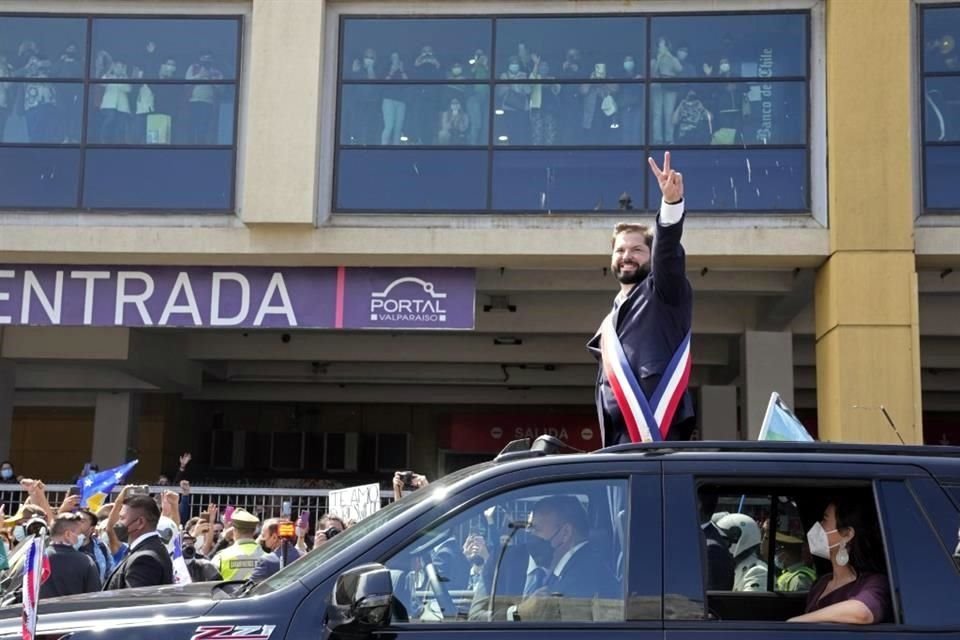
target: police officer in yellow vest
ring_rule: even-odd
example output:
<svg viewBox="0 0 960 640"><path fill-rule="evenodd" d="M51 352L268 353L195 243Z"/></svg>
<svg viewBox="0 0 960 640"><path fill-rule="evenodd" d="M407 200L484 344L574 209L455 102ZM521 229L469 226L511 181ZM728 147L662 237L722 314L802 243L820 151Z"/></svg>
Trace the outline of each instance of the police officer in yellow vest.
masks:
<svg viewBox="0 0 960 640"><path fill-rule="evenodd" d="M234 543L214 556L211 561L225 580L245 580L250 577L260 558L266 553L255 539L255 534L260 521L257 517L243 509L238 509L233 513L231 527L234 531Z"/></svg>
<svg viewBox="0 0 960 640"><path fill-rule="evenodd" d="M775 561L778 568L781 572L778 577L776 585L779 592L805 592L810 590L817 577L816 571L802 561L802 540L778 531L776 535L776 552Z"/></svg>

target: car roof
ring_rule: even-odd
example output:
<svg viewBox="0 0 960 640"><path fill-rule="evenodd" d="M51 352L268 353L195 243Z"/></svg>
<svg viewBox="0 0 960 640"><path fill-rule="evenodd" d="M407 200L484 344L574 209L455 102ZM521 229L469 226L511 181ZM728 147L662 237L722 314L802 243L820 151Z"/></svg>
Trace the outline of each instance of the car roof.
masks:
<svg viewBox="0 0 960 640"><path fill-rule="evenodd" d="M618 445L587 453L583 452L563 453L571 447L555 439L539 439L532 443L528 440L511 442L494 460L495 464L490 469L495 475L497 466L536 466L558 463L563 464L629 459L762 462L775 459L779 462L877 463L917 465L943 481L960 483L960 447L819 442L747 441L674 441Z"/></svg>

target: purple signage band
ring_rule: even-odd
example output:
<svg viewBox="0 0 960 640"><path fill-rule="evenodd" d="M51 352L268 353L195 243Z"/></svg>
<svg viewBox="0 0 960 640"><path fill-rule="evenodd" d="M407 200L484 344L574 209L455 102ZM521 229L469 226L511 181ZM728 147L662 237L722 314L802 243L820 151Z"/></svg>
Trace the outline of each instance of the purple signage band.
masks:
<svg viewBox="0 0 960 640"><path fill-rule="evenodd" d="M459 330L473 329L475 320L475 272L471 269L443 268L416 268L234 267L0 265L0 325L246 328L273 328Z"/></svg>

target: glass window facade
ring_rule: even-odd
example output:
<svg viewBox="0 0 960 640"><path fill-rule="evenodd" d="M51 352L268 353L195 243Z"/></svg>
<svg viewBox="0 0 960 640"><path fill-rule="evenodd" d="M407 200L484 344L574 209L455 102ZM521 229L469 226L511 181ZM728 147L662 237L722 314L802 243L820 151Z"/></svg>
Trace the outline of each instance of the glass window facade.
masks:
<svg viewBox="0 0 960 640"><path fill-rule="evenodd" d="M809 14L802 11L757 14L435 17L379 17L349 16L342 17L334 210L345 212L502 212L506 213L607 212L623 208L650 209L657 206L657 190L647 174L645 156L670 150L688 177L691 210L701 212L809 212Z"/></svg>
<svg viewBox="0 0 960 640"><path fill-rule="evenodd" d="M960 172L960 5L946 6L921 6L921 70L923 129L923 190L924 210L931 213L960 211L960 184L956 181Z"/></svg>
<svg viewBox="0 0 960 640"><path fill-rule="evenodd" d="M201 17L17 16L0 14L0 176L0 208L211 211L232 211L234 207L237 95L240 55L241 21L240 17Z"/></svg>

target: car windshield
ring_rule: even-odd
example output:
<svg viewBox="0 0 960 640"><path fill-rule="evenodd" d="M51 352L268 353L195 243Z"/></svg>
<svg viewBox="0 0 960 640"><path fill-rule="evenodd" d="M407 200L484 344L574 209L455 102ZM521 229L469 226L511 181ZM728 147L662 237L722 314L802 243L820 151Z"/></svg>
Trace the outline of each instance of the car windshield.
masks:
<svg viewBox="0 0 960 640"><path fill-rule="evenodd" d="M447 490L455 483L492 465L494 463L483 463L452 473L420 490L392 503L331 539L325 544L313 550L300 559L294 562L250 591L250 595L259 595L279 590L309 574L329 558L380 528L393 519L425 502L445 497Z"/></svg>

